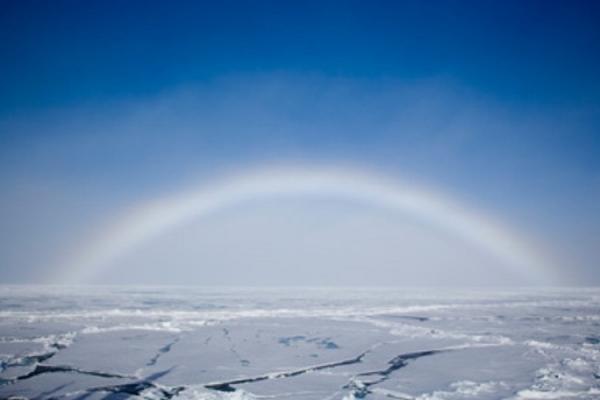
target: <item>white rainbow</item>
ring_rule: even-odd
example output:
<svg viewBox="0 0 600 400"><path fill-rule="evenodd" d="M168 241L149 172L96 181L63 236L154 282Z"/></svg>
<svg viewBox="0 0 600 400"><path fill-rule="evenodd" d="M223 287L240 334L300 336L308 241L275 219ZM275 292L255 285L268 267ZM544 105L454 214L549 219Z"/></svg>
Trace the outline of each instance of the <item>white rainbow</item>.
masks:
<svg viewBox="0 0 600 400"><path fill-rule="evenodd" d="M439 193L412 185L352 169L297 168L267 168L228 177L219 181L157 200L138 205L88 242L67 262L63 264L65 274L61 276L61 282L83 283L91 281L102 270L108 268L120 257L143 243L155 238L165 232L189 221L206 216L230 206L257 199L279 197L302 196L350 199L370 205L404 213L445 231L487 252L523 278L526 284L537 282L551 283L554 271L527 242L523 237L494 220Z"/></svg>

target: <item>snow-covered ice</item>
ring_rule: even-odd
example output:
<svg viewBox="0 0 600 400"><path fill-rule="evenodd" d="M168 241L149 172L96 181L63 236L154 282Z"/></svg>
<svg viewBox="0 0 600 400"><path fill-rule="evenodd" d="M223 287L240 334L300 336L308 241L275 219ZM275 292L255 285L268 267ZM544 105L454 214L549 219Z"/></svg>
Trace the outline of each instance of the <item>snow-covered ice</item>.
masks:
<svg viewBox="0 0 600 400"><path fill-rule="evenodd" d="M242 289L175 287L67 287L5 286L0 288L0 398L57 399L114 399L133 398L156 399L390 399L439 400L470 399L600 399L600 289L554 289L480 290L317 288Z"/></svg>

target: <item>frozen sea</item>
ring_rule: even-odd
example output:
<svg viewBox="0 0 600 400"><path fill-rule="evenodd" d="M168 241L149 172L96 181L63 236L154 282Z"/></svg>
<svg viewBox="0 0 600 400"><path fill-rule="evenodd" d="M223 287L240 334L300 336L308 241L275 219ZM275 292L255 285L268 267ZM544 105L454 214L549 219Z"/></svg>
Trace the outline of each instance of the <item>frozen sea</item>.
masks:
<svg viewBox="0 0 600 400"><path fill-rule="evenodd" d="M333 399L600 399L600 289L549 289L489 290L290 288L286 289L173 287L66 287L0 286L0 398L59 399Z"/></svg>

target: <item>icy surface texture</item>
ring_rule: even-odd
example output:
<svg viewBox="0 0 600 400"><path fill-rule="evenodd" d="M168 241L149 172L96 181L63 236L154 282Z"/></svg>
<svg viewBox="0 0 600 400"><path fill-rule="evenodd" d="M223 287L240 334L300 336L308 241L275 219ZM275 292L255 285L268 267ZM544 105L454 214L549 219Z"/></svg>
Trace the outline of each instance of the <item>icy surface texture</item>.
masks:
<svg viewBox="0 0 600 400"><path fill-rule="evenodd" d="M467 399L600 399L600 289L548 289L443 291L435 290L349 289L241 289L105 287L7 287L0 287L0 398L57 399L319 399L412 399L416 400Z"/></svg>

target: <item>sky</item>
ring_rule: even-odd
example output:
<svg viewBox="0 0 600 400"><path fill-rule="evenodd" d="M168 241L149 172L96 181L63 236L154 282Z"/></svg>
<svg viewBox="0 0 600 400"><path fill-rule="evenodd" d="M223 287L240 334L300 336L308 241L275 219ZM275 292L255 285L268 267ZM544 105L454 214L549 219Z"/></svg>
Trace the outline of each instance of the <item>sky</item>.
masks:
<svg viewBox="0 0 600 400"><path fill-rule="evenodd" d="M0 13L0 281L4 283L62 283L61 268L127 214L147 203L202 186L225 175L289 165L364 171L439 193L519 233L561 274L555 285L599 285L600 281L600 3L588 1L314 1L292 2L18 1L1 0ZM505 275L499 261L451 234L410 216L340 198L296 198L243 203L173 228L124 253L96 281L110 283L274 285L368 285L524 283Z"/></svg>

